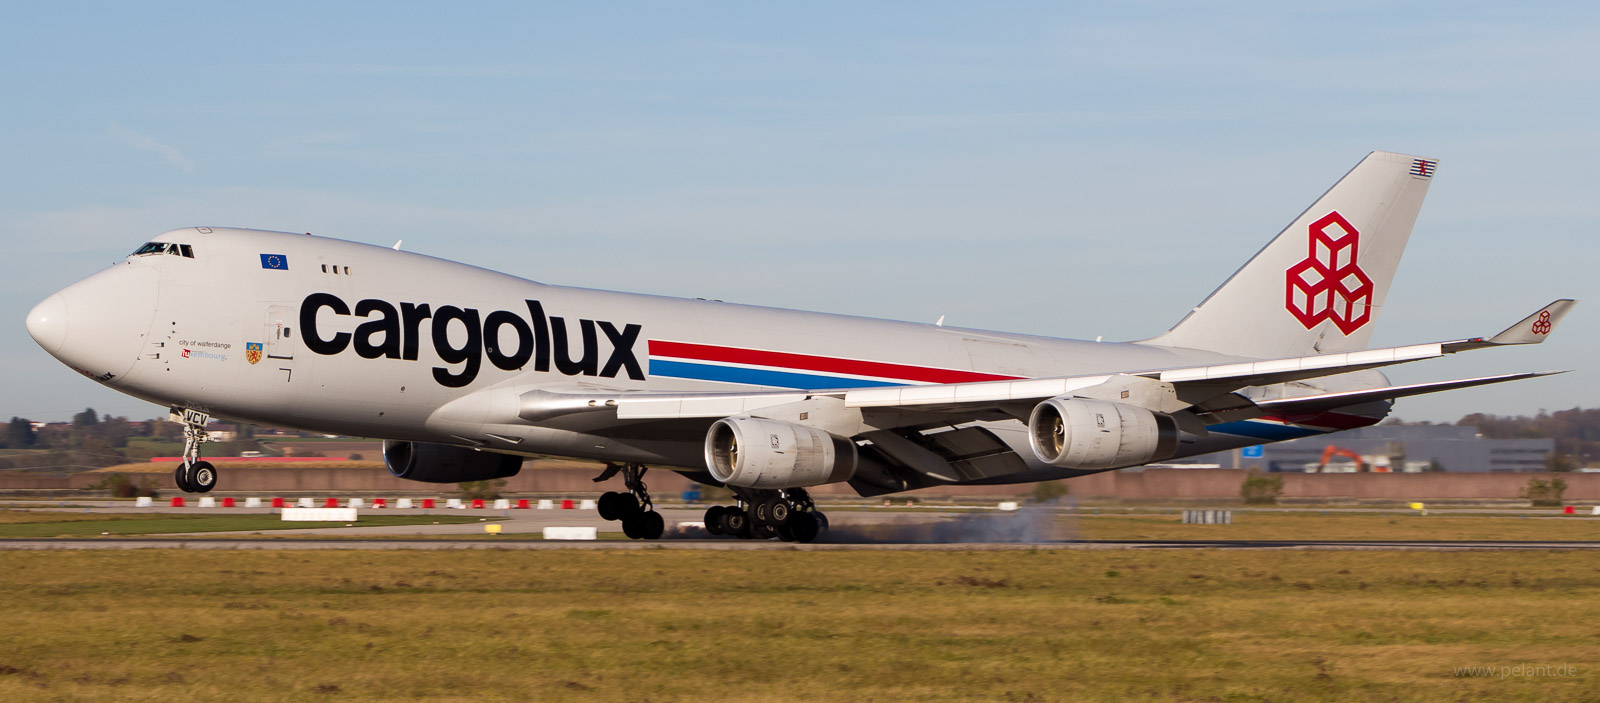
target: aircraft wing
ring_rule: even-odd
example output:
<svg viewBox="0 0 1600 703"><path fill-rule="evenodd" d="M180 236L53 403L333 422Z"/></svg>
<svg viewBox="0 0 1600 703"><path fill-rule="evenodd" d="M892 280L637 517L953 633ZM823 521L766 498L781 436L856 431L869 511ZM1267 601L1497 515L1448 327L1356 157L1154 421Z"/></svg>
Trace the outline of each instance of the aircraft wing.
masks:
<svg viewBox="0 0 1600 703"><path fill-rule="evenodd" d="M1167 413L1192 407L1229 412L1252 404L1234 392L1253 386L1265 386L1383 367L1473 350L1500 346L1541 343L1576 302L1565 298L1554 302L1495 336L1352 352L1227 364L1133 371L1125 373L1001 381L807 391L783 391L623 394L587 401L587 407L615 407L618 419L719 418L820 397L837 398L848 408L890 408L972 416L977 420L984 410L999 410L1016 417L1023 405L1070 393L1124 402ZM1544 375L1531 373L1316 396L1330 402L1347 405ZM1270 402L1310 402L1310 397Z"/></svg>
<svg viewBox="0 0 1600 703"><path fill-rule="evenodd" d="M1318 412L1370 402L1505 382L1565 373L1567 371L1547 371L1543 372L1527 372L1475 378L1387 387L1363 390L1268 400L1256 401L1257 406L1277 413L1297 413Z"/></svg>

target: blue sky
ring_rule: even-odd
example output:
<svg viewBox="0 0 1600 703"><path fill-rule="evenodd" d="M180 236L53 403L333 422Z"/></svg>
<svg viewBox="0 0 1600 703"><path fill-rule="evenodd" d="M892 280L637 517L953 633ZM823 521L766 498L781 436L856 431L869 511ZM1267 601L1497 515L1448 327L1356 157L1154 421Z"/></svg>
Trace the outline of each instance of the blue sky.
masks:
<svg viewBox="0 0 1600 703"><path fill-rule="evenodd" d="M11 9L0 42L0 298L11 320L0 328L0 413L57 421L86 406L142 419L162 410L101 388L54 361L27 337L22 317L36 301L118 259L156 232L188 225L253 226L390 244L550 282L908 319L1067 337L1137 339L1165 330L1371 149L1433 156L1442 162L1373 340L1381 346L1491 334L1557 296L1586 299L1545 347L1491 351L1400 368L1389 375L1402 383L1521 370L1577 369L1565 376L1401 401L1399 417L1451 422L1468 411L1517 414L1597 404L1592 366L1600 181L1600 12L1590 3L1360 2L1309 11L1279 3L769 3L445 4L282 2L241 8L222 4L32 4Z"/></svg>

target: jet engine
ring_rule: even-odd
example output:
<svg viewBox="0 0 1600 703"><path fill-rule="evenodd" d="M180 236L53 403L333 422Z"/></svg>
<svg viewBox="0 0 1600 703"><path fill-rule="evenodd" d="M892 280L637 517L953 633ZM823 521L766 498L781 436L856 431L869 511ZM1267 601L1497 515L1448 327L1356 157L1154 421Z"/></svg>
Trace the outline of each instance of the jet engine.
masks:
<svg viewBox="0 0 1600 703"><path fill-rule="evenodd" d="M717 420L708 431L705 443L705 458L708 470L716 480L728 485L759 489L792 488L847 481L854 475L857 459L856 446L851 440L813 428L774 420L744 416L736 416Z"/></svg>
<svg viewBox="0 0 1600 703"><path fill-rule="evenodd" d="M1056 467L1080 469L1106 469L1133 466L1169 458L1176 453L1179 437L1177 423L1171 416L1142 408L1113 402L1058 396L1035 406L1029 421L1029 436L1031 448L1040 461Z"/></svg>
<svg viewBox="0 0 1600 703"><path fill-rule="evenodd" d="M516 475L520 470L523 461L522 457L443 445L386 440L382 443L386 468L397 478L430 483L455 483L505 478Z"/></svg>

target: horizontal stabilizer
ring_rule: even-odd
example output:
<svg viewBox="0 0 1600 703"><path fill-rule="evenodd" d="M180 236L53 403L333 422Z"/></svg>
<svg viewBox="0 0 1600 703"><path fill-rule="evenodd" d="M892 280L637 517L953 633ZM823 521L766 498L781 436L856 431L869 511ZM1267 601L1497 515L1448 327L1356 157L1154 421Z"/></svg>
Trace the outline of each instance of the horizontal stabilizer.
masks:
<svg viewBox="0 0 1600 703"><path fill-rule="evenodd" d="M1259 407L1281 413L1317 412L1371 402L1459 389L1566 373L1566 371L1549 371L1545 372L1530 372L1484 377L1398 386L1284 399L1256 401Z"/></svg>

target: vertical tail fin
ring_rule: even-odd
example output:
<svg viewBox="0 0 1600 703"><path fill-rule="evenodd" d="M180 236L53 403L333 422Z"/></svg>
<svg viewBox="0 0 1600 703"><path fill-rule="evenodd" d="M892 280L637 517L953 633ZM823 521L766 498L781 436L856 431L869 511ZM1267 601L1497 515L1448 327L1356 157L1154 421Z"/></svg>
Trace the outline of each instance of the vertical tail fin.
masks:
<svg viewBox="0 0 1600 703"><path fill-rule="evenodd" d="M1245 357L1278 358L1365 349L1438 162L1434 160L1386 152L1372 152L1170 331L1143 344L1201 349Z"/></svg>

